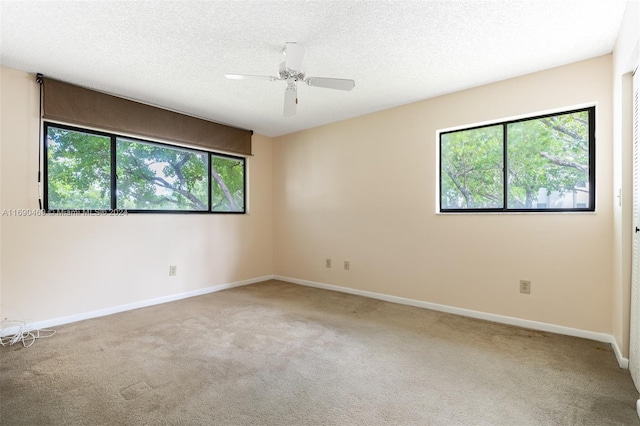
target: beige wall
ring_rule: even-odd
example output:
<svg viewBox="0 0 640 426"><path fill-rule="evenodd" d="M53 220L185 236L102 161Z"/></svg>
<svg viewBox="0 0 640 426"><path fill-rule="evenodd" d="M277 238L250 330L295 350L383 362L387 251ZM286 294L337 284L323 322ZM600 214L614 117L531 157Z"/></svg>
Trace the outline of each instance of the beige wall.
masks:
<svg viewBox="0 0 640 426"><path fill-rule="evenodd" d="M611 55L460 92L278 138L274 142L274 186L275 274L352 288L609 334L612 327L612 90L612 64ZM441 129L585 104L597 102L597 212L589 214L504 214L436 215L436 132ZM519 279L532 280L532 295L519 294ZM324 258L333 258L334 268L325 269ZM350 260L350 271L343 270L342 261Z"/></svg>
<svg viewBox="0 0 640 426"><path fill-rule="evenodd" d="M253 135L254 155L248 159L249 179L249 215L228 215L132 214L126 217L1 217L1 266L2 304L22 311L26 317L34 321L48 320L201 289L217 285L271 275L273 270L272 243L272 142L269 138ZM2 67L1 81L2 99L2 161L0 171L1 201L3 209L36 209L38 191L36 182L38 147L38 88L34 75ZM169 264L177 265L177 277L168 277Z"/></svg>
<svg viewBox="0 0 640 426"><path fill-rule="evenodd" d="M614 199L613 263L614 267L612 281L612 333L625 357L628 357L629 345L631 261L632 217L633 196L632 191L633 156L632 145L632 72L640 63L640 3L636 1L629 1L627 7L613 55L613 120L614 167L613 171L614 185L614 198L620 190L623 200Z"/></svg>
<svg viewBox="0 0 640 426"><path fill-rule="evenodd" d="M625 288L612 286L612 278L622 274L614 250L614 190L612 107L612 56L603 57L432 99L278 138L254 137L255 156L249 159L250 215L130 215L126 217L0 217L0 296L3 304L20 309L33 321L58 318L273 274L604 333L616 332L616 340L624 342ZM589 214L436 215L436 131L442 129L591 103L597 103L597 213ZM0 206L4 209L37 209L37 110L38 88L31 74L2 67L1 78ZM517 291L519 279L532 280L532 295L522 295ZM178 277L168 277L168 264L178 264ZM326 257L333 258L333 269L323 267ZM342 270L343 260L351 261L351 271Z"/></svg>

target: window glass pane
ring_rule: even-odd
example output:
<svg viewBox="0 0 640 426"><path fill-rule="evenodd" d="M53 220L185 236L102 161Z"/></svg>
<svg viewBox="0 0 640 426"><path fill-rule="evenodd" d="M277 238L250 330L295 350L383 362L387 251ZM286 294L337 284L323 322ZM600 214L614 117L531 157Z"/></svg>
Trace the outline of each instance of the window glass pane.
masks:
<svg viewBox="0 0 640 426"><path fill-rule="evenodd" d="M110 183L110 138L105 136L47 126L47 182L47 210L109 210L111 206Z"/></svg>
<svg viewBox="0 0 640 426"><path fill-rule="evenodd" d="M245 193L244 186L245 160L242 158L232 158L212 155L212 211L231 212L243 212L245 207Z"/></svg>
<svg viewBox="0 0 640 426"><path fill-rule="evenodd" d="M184 149L172 148L150 143L118 138L116 142L117 188L116 199L117 209L208 211L207 154Z"/></svg>
<svg viewBox="0 0 640 426"><path fill-rule="evenodd" d="M456 209L503 208L503 125L498 125L442 134L441 139L441 209Z"/></svg>
<svg viewBox="0 0 640 426"><path fill-rule="evenodd" d="M589 205L589 117L588 110L569 114L559 115L509 124L507 129L508 187L508 209L561 209L584 208Z"/></svg>

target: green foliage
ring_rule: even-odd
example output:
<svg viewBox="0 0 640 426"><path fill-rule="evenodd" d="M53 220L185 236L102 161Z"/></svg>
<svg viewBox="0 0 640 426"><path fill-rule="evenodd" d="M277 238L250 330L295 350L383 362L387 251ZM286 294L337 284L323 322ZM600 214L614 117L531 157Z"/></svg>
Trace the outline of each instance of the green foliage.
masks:
<svg viewBox="0 0 640 426"><path fill-rule="evenodd" d="M507 173L508 183L507 208L536 209L539 195L555 193L559 197L581 191L580 184L589 181L589 162L588 111L573 113L507 124ZM494 126L444 134L442 138L441 154L442 172L442 208L489 208L502 207L503 190L502 179L502 125Z"/></svg>
<svg viewBox="0 0 640 426"><path fill-rule="evenodd" d="M588 112L577 113L515 123L508 126L508 167L509 181L508 204L509 208L533 208L540 190L546 191L547 196L556 190L560 197L576 189L577 183L588 181Z"/></svg>
<svg viewBox="0 0 640 426"><path fill-rule="evenodd" d="M441 154L442 208L502 208L503 192L502 126L492 126L451 133L442 135Z"/></svg>
<svg viewBox="0 0 640 426"><path fill-rule="evenodd" d="M118 138L116 142L117 205L119 209L164 210L207 210L207 155L183 149L175 149L162 146L123 139Z"/></svg>
<svg viewBox="0 0 640 426"><path fill-rule="evenodd" d="M212 211L244 211L244 160L225 157L212 156Z"/></svg>
<svg viewBox="0 0 640 426"><path fill-rule="evenodd" d="M110 210L110 137L95 135L52 127L48 127L47 137L48 195L48 208L60 210L74 209L81 210Z"/></svg>

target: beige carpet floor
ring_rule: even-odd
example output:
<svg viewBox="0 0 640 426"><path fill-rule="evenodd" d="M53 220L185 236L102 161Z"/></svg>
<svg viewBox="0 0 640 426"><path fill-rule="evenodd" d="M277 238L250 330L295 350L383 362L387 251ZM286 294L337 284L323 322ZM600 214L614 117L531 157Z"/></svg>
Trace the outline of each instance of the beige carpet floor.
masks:
<svg viewBox="0 0 640 426"><path fill-rule="evenodd" d="M628 371L620 369L608 344L485 322L432 311L275 281L271 281L59 327L55 336L37 341L32 347L14 346L0 349L0 424L10 425L640 425L635 409L637 394Z"/></svg>

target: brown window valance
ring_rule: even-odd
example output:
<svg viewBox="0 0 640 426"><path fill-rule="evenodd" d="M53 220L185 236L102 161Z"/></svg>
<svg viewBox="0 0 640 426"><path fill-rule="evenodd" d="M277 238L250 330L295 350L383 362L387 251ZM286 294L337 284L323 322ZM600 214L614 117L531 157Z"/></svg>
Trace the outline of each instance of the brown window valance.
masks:
<svg viewBox="0 0 640 426"><path fill-rule="evenodd" d="M228 126L99 92L44 77L43 82L43 118L71 124L153 138L196 146L208 150L223 151L251 156L251 131Z"/></svg>

